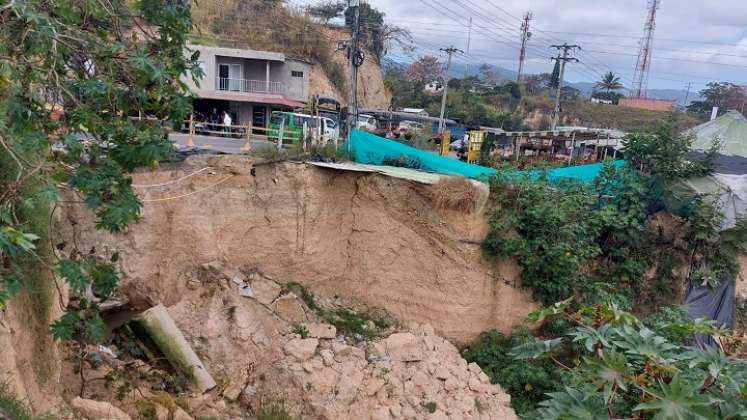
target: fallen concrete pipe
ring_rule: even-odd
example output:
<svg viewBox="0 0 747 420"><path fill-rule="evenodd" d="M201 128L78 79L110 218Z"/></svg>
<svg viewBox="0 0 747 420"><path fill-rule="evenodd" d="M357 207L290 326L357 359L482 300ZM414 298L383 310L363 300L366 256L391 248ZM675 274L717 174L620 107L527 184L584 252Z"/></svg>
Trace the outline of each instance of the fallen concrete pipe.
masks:
<svg viewBox="0 0 747 420"><path fill-rule="evenodd" d="M159 304L138 315L134 319L152 339L173 367L185 373L199 392L205 392L215 387L216 383L183 335L164 305Z"/></svg>

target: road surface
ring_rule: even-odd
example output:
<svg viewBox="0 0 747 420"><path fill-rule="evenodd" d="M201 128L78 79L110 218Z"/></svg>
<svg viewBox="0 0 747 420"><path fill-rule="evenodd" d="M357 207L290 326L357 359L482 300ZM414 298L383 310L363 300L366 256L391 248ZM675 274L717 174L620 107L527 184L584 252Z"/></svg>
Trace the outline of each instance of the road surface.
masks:
<svg viewBox="0 0 747 420"><path fill-rule="evenodd" d="M208 149L230 154L238 154L242 153L241 149L245 144L245 138L235 138L212 136L198 135L194 135L193 140L195 147L201 149ZM187 139L188 135L183 133L171 133L169 139L181 149L187 147ZM251 145L252 149L274 146L274 143L260 139L251 139Z"/></svg>

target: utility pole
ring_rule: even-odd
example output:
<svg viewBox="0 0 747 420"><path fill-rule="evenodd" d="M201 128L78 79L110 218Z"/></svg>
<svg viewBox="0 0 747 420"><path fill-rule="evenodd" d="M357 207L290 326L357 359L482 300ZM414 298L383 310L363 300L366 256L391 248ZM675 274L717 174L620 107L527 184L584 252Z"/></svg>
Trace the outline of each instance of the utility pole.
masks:
<svg viewBox="0 0 747 420"><path fill-rule="evenodd" d="M517 83L521 83L523 74L524 63L526 55L526 48L528 40L530 39L532 34L529 30L529 21L532 20L533 15L532 12L527 12L524 16L523 22L521 26L521 45L519 61L519 65L517 79Z"/></svg>
<svg viewBox="0 0 747 420"><path fill-rule="evenodd" d="M351 63L351 92L350 109L348 115L349 124L348 122L349 131L351 132L358 120L358 107L357 84L358 67L363 64L364 58L363 52L358 49L360 21L360 0L349 0L349 7L353 9L353 24L351 38L351 44L348 50L348 57Z"/></svg>
<svg viewBox="0 0 747 420"><path fill-rule="evenodd" d="M443 133L445 126L444 116L445 116L446 103L448 86L449 78L449 73L452 57L453 54L457 52L463 52L463 51L452 46L446 49L442 48L439 50L446 52L448 55L447 65L444 77L444 82L441 108L439 124L439 134Z"/></svg>
<svg viewBox="0 0 747 420"><path fill-rule="evenodd" d="M689 94L692 86L692 82L688 82L685 98L683 104L685 107L688 105Z"/></svg>
<svg viewBox="0 0 747 420"><path fill-rule="evenodd" d="M565 43L561 45L551 45L551 48L556 48L559 52L558 57L551 58L560 62L560 70L556 95L555 108L552 126L552 131L556 131L555 130L559 121L561 95L563 84L565 66L568 61L580 62L577 58L569 57L568 53L576 48L581 49L581 47L577 45L569 45ZM562 55L559 53L562 49Z"/></svg>

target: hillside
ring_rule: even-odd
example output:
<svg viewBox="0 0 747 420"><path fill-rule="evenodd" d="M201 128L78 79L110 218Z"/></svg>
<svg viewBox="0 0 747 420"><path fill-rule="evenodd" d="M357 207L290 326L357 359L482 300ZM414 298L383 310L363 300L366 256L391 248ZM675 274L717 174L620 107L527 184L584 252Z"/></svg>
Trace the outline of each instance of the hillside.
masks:
<svg viewBox="0 0 747 420"><path fill-rule="evenodd" d="M345 106L350 100L350 65L343 52L337 50L338 41L350 39L350 34L345 28L326 26L311 20L300 11L276 2L225 0L220 2L212 1L203 1L191 3L195 28L190 36L193 43L282 52L289 56L302 58L312 62L312 71L310 79L310 94L335 97ZM367 50L366 60L359 70L358 96L361 107L388 108L392 98L384 85L379 64ZM248 26L254 30L248 31Z"/></svg>

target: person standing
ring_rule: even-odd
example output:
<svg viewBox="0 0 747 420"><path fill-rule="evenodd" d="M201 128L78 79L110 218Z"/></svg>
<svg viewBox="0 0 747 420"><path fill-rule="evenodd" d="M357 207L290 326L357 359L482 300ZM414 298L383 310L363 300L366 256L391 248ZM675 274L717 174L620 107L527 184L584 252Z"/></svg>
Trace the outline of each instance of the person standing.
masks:
<svg viewBox="0 0 747 420"><path fill-rule="evenodd" d="M231 117L227 111L224 111L223 120L224 130L226 133L230 133L231 131L232 118Z"/></svg>
<svg viewBox="0 0 747 420"><path fill-rule="evenodd" d="M216 108L213 108L211 113L209 117L210 129L212 131L217 131L217 126L219 123L220 117L218 113Z"/></svg>

